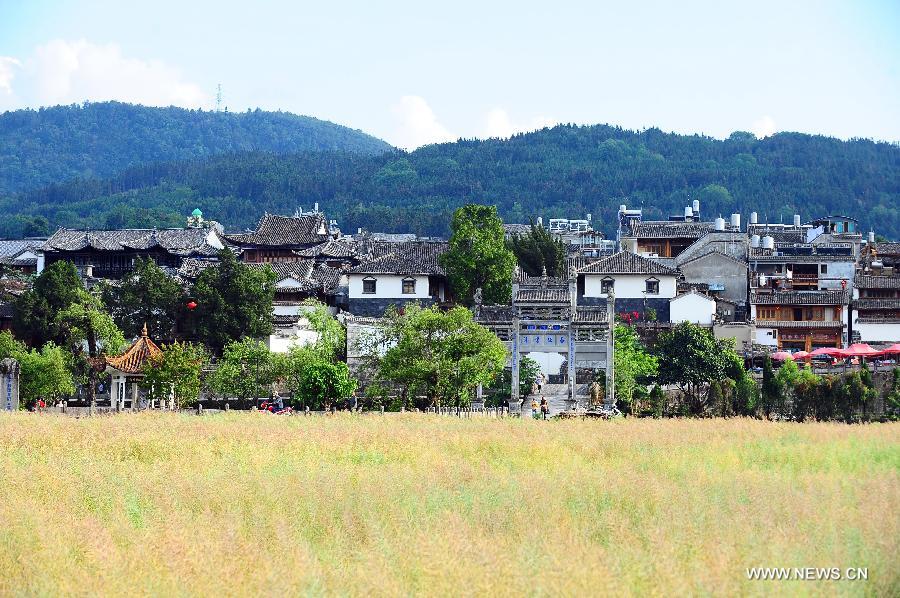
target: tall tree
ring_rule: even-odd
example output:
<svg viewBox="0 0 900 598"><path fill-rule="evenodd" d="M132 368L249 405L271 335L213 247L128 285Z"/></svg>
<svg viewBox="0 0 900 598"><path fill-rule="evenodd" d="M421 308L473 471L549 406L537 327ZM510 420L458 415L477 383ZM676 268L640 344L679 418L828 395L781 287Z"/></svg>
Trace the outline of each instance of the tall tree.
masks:
<svg viewBox="0 0 900 598"><path fill-rule="evenodd" d="M126 337L136 337L146 323L149 336L158 342L171 342L174 338L174 329L177 316L183 303L184 292L180 285L168 275L151 258L140 258L135 262L134 269L117 285L105 284L101 295L114 320Z"/></svg>
<svg viewBox="0 0 900 598"><path fill-rule="evenodd" d="M66 340L57 317L59 313L78 301L83 288L82 282L74 265L70 261L61 260L51 264L38 275L31 289L22 294L14 303L14 316L13 325L18 337L24 340L32 347L39 347L50 341L63 345Z"/></svg>
<svg viewBox="0 0 900 598"><path fill-rule="evenodd" d="M271 269L255 270L237 261L233 253L226 249L219 252L219 267L207 268L201 273L195 285L197 337L217 354L230 342L247 337L261 338L272 333L272 303L274 296L275 273Z"/></svg>
<svg viewBox="0 0 900 598"><path fill-rule="evenodd" d="M39 400L53 401L75 393L75 388L73 378L67 363L67 356L62 349L51 342L39 349L29 349L22 343L14 339L8 331L0 332L0 360L11 357L20 363L20 392L22 407L29 407Z"/></svg>
<svg viewBox="0 0 900 598"><path fill-rule="evenodd" d="M509 246L515 255L519 264L528 275L537 276L546 271L547 275L554 277L562 277L567 275L565 262L566 250L561 240L553 237L551 233L542 226L538 226L532 222L530 232L524 235L513 235L509 242Z"/></svg>
<svg viewBox="0 0 900 598"><path fill-rule="evenodd" d="M141 385L148 389L153 399L167 399L171 394L177 407L190 407L198 401L201 385L200 372L208 358L202 346L189 343L174 343L162 347L162 352L146 362L143 369L144 377L141 381Z"/></svg>
<svg viewBox="0 0 900 598"><path fill-rule="evenodd" d="M373 338L368 341L368 364L376 370L376 384L372 387L386 393L397 387L405 404L414 404L417 396L426 396L426 403L418 406L437 405L468 405L478 384L488 385L503 371L507 357L506 346L492 333L475 322L469 310L458 306L444 313L435 307L423 308L413 305L400 312L391 308Z"/></svg>
<svg viewBox="0 0 900 598"><path fill-rule="evenodd" d="M239 341L234 341L226 345L216 367L208 382L211 389L221 397L235 397L242 400L253 399L270 396L272 384L280 377L279 363L263 342L247 337Z"/></svg>
<svg viewBox="0 0 900 598"><path fill-rule="evenodd" d="M630 409L635 391L639 386L646 387L643 383L649 378L656 375L658 368L658 362L656 357L648 353L640 341L634 327L620 324L615 326L615 365L614 370L616 399L626 410Z"/></svg>
<svg viewBox="0 0 900 598"><path fill-rule="evenodd" d="M502 221L498 215L496 207L476 204L467 204L454 212L451 224L451 234L448 251L441 257L441 263L446 269L451 289L459 302L470 303L477 288L482 288L484 302L490 304L509 303L511 295L512 275L515 265L515 255L507 248Z"/></svg>

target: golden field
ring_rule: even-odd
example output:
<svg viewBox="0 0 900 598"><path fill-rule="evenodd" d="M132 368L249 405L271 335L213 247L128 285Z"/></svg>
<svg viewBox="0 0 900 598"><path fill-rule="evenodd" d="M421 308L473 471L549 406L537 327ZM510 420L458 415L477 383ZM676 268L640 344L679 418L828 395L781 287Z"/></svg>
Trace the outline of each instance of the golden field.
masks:
<svg viewBox="0 0 900 598"><path fill-rule="evenodd" d="M83 419L21 413L0 417L0 595L506 595L839 594L898 595L900 591L900 425L778 424L752 420L681 420L555 421L463 419L411 414L290 418L236 412L201 417L150 412ZM745 569L755 566L868 567L868 581L748 581Z"/></svg>

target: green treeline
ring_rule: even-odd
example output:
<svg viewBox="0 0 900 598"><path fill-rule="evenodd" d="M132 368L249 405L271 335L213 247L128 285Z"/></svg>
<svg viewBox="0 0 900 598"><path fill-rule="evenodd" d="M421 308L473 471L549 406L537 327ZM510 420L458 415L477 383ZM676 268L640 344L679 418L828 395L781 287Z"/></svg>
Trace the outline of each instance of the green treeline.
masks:
<svg viewBox="0 0 900 598"><path fill-rule="evenodd" d="M48 186L0 200L0 210L17 216L0 225L0 236L13 236L41 226L33 218L43 216L51 230L59 225L73 227L178 226L195 206L230 229L253 226L263 212L292 213L298 206L308 210L316 202L348 232L362 226L371 230L447 235L453 211L466 203L496 204L503 221L526 223L533 217L582 217L588 212L607 234L613 233L617 205L643 206L646 219L663 219L682 210L692 199L700 199L703 218L757 210L761 222L789 222L795 212L805 219L828 214L847 214L859 218L863 227L890 238L900 237L900 148L895 144L785 133L758 140L751 133L737 132L724 141L698 135L667 134L655 128L637 132L605 125L587 126L563 125L503 140L467 140L424 147L410 153L395 151L374 155L333 151L308 151L290 154L255 151L136 165L107 178L89 178Z"/></svg>

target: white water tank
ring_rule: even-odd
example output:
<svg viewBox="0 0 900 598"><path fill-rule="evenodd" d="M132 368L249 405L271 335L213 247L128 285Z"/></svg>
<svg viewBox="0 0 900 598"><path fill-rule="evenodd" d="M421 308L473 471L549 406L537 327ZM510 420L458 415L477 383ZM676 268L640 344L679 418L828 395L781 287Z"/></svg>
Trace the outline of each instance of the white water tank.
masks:
<svg viewBox="0 0 900 598"><path fill-rule="evenodd" d="M692 205L692 210L694 214L699 215L700 211L700 204L699 200L693 200Z"/></svg>
<svg viewBox="0 0 900 598"><path fill-rule="evenodd" d="M767 235L762 238L762 247L765 249L774 249L774 237Z"/></svg>
<svg viewBox="0 0 900 598"><path fill-rule="evenodd" d="M754 225L758 223L758 216L757 212L754 211L750 213L749 220L749 224Z"/></svg>
<svg viewBox="0 0 900 598"><path fill-rule="evenodd" d="M760 235L756 234L755 234L751 236L751 247L754 248L759 248L760 244Z"/></svg>
<svg viewBox="0 0 900 598"><path fill-rule="evenodd" d="M715 219L715 230L718 231L724 231L725 229L725 220L721 217L719 217Z"/></svg>
<svg viewBox="0 0 900 598"><path fill-rule="evenodd" d="M875 242L875 235L874 231L870 231L868 234L868 243L870 244L874 244Z"/></svg>
<svg viewBox="0 0 900 598"><path fill-rule="evenodd" d="M619 207L619 211L620 213L624 213L627 209L627 207L625 204L621 204Z"/></svg>
<svg viewBox="0 0 900 598"><path fill-rule="evenodd" d="M794 217L794 227L800 228L801 224L801 219L799 214L795 214Z"/></svg>
<svg viewBox="0 0 900 598"><path fill-rule="evenodd" d="M693 211L691 207L690 206L686 206L684 211L684 215L685 219L692 219L693 217Z"/></svg>
<svg viewBox="0 0 900 598"><path fill-rule="evenodd" d="M741 218L739 213L734 213L731 215L730 224L732 229L740 230L741 224Z"/></svg>

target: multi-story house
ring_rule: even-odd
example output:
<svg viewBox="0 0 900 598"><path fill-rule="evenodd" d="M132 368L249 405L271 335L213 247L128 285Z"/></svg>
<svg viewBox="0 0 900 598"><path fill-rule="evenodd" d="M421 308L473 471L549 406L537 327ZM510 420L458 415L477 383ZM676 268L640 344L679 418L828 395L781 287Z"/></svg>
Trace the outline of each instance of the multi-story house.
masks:
<svg viewBox="0 0 900 598"><path fill-rule="evenodd" d="M325 243L332 238L332 233L323 213L316 211L311 213L283 216L265 213L254 231L227 235L227 240L241 250L242 261L249 263L268 263L297 261L303 256L298 254Z"/></svg>
<svg viewBox="0 0 900 598"><path fill-rule="evenodd" d="M678 272L652 259L627 251L621 251L612 255L587 264L576 270L577 300L578 304L605 307L610 289L615 293L615 309L617 313L630 312L638 312L639 319L646 320L653 310L657 321L668 322L670 318L670 301L676 297Z"/></svg>

